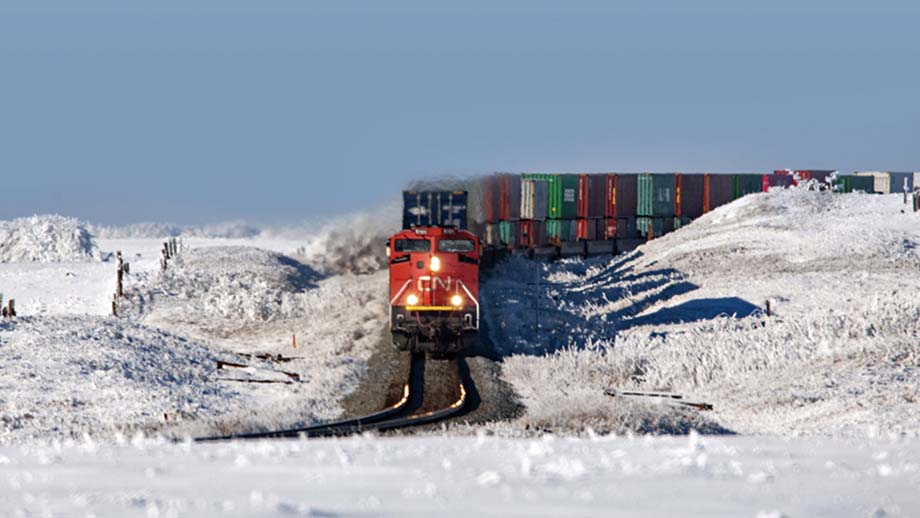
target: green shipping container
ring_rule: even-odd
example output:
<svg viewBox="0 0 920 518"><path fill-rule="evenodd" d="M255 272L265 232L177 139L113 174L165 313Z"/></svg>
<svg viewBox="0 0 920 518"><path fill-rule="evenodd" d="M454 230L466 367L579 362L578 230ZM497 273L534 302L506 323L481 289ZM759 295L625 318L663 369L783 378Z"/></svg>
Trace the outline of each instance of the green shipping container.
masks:
<svg viewBox="0 0 920 518"><path fill-rule="evenodd" d="M548 240L555 245L563 242L573 242L578 241L577 220L563 219L557 219L555 220L547 220L546 224Z"/></svg>
<svg viewBox="0 0 920 518"><path fill-rule="evenodd" d="M515 247L516 243L517 232L514 231L512 222L506 221L502 221L498 223L499 233L499 241L503 244L508 246Z"/></svg>
<svg viewBox="0 0 920 518"><path fill-rule="evenodd" d="M748 194L763 192L763 175L745 174L733 175L733 198L736 199Z"/></svg>
<svg viewBox="0 0 920 518"><path fill-rule="evenodd" d="M653 174L653 215L657 217L669 217L674 216L675 210L675 174Z"/></svg>
<svg viewBox="0 0 920 518"><path fill-rule="evenodd" d="M659 237L665 234L665 226L663 218L639 217L636 220L637 229L640 236L648 239L650 232L654 232L653 237Z"/></svg>
<svg viewBox="0 0 920 518"><path fill-rule="evenodd" d="M870 193L874 193L874 176L840 175L837 179L835 190L837 192L849 193L859 191Z"/></svg>
<svg viewBox="0 0 920 518"><path fill-rule="evenodd" d="M578 215L578 175L552 175L554 179L548 182L549 199L548 214L549 218L554 219L575 219Z"/></svg>
<svg viewBox="0 0 920 518"><path fill-rule="evenodd" d="M674 215L675 176L671 174L640 174L637 179L637 216L645 216L668 217Z"/></svg>

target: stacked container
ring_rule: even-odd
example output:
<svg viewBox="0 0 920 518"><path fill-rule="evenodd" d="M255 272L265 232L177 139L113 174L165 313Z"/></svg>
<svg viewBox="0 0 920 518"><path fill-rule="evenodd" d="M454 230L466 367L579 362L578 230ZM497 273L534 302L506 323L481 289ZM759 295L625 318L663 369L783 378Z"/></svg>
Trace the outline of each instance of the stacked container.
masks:
<svg viewBox="0 0 920 518"><path fill-rule="evenodd" d="M908 172L890 172L890 186L889 191L892 193L912 192L915 186L914 173Z"/></svg>
<svg viewBox="0 0 920 518"><path fill-rule="evenodd" d="M738 174L733 176L733 182L732 187L733 199L737 199L748 194L763 192L763 175L749 174Z"/></svg>
<svg viewBox="0 0 920 518"><path fill-rule="evenodd" d="M795 178L793 175L785 174L775 174L765 174L762 178L762 188L763 192L768 192L773 187L788 188L794 185Z"/></svg>
<svg viewBox="0 0 920 518"><path fill-rule="evenodd" d="M830 170L795 170L794 174L796 178L796 185L812 180L817 184L811 188L816 188L819 190L825 190L830 187L832 176L836 171Z"/></svg>
<svg viewBox="0 0 920 518"><path fill-rule="evenodd" d="M855 176L868 176L873 178L873 183L872 192L885 194L890 193L890 188L891 182L889 173L878 171L865 171L859 172L860 171L854 173Z"/></svg>
<svg viewBox="0 0 920 518"><path fill-rule="evenodd" d="M640 235L649 239L663 234L674 227L676 182L674 174L646 174L638 175L637 184L637 228Z"/></svg>
<svg viewBox="0 0 920 518"><path fill-rule="evenodd" d="M841 175L837 177L837 181L835 187L835 191L844 193L859 192L871 193L874 192L875 180L874 176L864 175Z"/></svg>
<svg viewBox="0 0 920 518"><path fill-rule="evenodd" d="M467 211L467 192L463 191L452 192L448 191L404 191L403 196L403 228L411 228L417 226L451 226L463 229L467 229L468 216Z"/></svg>
<svg viewBox="0 0 920 518"><path fill-rule="evenodd" d="M707 209L706 197L707 193L706 182L707 175L697 174L681 174L679 177L679 191L676 195L676 208L679 209L676 214L680 219L682 223L687 223L686 219L695 219L701 216Z"/></svg>

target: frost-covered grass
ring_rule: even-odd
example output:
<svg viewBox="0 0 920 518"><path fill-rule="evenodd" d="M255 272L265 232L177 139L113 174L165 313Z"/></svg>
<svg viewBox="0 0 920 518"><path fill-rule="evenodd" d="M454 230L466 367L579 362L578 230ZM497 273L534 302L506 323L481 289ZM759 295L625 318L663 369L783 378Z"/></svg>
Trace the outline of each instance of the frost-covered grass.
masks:
<svg viewBox="0 0 920 518"><path fill-rule="evenodd" d="M74 218L67 218L55 215L41 215L7 221L0 221L0 263L59 262L90 261L99 259L99 251L85 224Z"/></svg>
<svg viewBox="0 0 920 518"><path fill-rule="evenodd" d="M242 395L219 381L216 375L216 355L202 345L157 329L109 318L77 316L25 317L0 322L0 430L0 443L40 439L90 436L111 438L114 434L163 428L169 418L174 424L205 414L215 417L228 413L245 401Z"/></svg>
<svg viewBox="0 0 920 518"><path fill-rule="evenodd" d="M668 433L691 426L714 431L720 426L744 433L855 433L872 426L913 435L920 425L920 285L915 242L920 242L920 221L915 214L903 214L897 196L836 196L825 193L785 191L747 197L713 212L681 230L641 247L638 252L612 260L566 261L546 265L515 260L504 264L483 286L490 337L505 358L502 371L529 409L519 423L528 427L576 430L583 428L648 430L650 421L660 423L659 431ZM674 391L715 405L717 411L702 417L602 395L607 387Z"/></svg>

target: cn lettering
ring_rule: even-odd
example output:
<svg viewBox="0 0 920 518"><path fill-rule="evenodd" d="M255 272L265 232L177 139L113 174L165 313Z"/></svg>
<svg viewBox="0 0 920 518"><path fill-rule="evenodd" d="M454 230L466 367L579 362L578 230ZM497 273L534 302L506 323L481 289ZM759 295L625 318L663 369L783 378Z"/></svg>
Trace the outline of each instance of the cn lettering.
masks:
<svg viewBox="0 0 920 518"><path fill-rule="evenodd" d="M452 278L449 276L445 279L438 276L419 276L417 283L418 291L423 292L427 292L440 290L450 291L452 283Z"/></svg>

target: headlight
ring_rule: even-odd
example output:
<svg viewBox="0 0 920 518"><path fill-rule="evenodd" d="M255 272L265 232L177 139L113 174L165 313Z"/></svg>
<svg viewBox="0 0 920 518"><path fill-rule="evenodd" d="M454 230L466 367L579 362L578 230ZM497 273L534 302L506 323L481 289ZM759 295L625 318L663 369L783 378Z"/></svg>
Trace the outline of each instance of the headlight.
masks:
<svg viewBox="0 0 920 518"><path fill-rule="evenodd" d="M455 307L459 307L461 306L463 302L463 298L459 295L455 295L451 297L451 304Z"/></svg>
<svg viewBox="0 0 920 518"><path fill-rule="evenodd" d="M430 267L431 271L436 272L440 270L440 259L435 256L431 258Z"/></svg>
<svg viewBox="0 0 920 518"><path fill-rule="evenodd" d="M414 294L409 294L406 300L408 304L408 305L412 306L417 305L419 301L418 297Z"/></svg>

